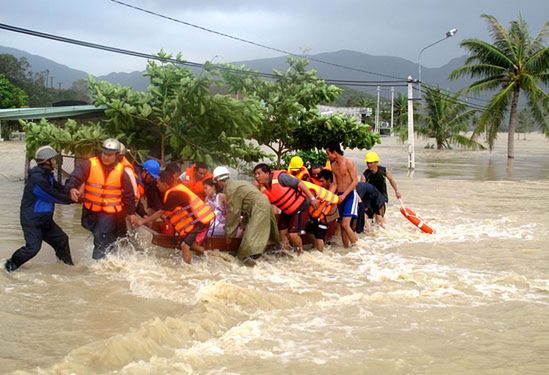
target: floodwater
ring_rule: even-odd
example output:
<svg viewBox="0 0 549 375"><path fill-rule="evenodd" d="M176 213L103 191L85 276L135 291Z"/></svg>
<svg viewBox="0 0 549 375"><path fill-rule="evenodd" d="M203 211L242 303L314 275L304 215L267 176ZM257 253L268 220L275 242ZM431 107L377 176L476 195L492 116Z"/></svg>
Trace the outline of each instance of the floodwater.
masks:
<svg viewBox="0 0 549 375"><path fill-rule="evenodd" d="M230 255L214 252L187 267L176 252L146 245L147 233L139 233L145 251L134 251L131 245L121 242L118 254L98 263L91 261L91 240L79 224L79 206L58 206L55 219L70 234L75 267L55 263L53 252L46 244L38 256L12 275L0 271L0 372L55 374L117 373L122 374L242 373L397 374L549 374L549 259L547 241L549 237L549 142L542 136L532 134L516 143L516 159L512 168L506 165L506 134L501 134L493 152L443 151L421 149L424 140L417 140L417 170L413 176L406 176L406 147L392 138L383 138L383 144L376 147L384 165L392 167L406 205L421 215L438 231L433 235L423 234L403 218L393 198L388 208L388 228L359 236L359 245L349 251L334 243L324 254L309 252L298 258L268 258L252 268L243 267ZM3 213L0 219L0 258L5 259L23 243L18 217L23 184L23 146L19 143L0 143L0 197ZM363 152L350 152L360 172L364 169Z"/></svg>

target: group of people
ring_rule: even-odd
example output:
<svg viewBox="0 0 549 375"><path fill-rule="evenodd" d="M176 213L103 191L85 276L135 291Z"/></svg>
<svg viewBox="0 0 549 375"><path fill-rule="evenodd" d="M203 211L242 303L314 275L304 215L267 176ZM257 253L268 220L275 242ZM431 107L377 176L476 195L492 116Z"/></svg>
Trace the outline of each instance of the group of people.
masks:
<svg viewBox="0 0 549 375"><path fill-rule="evenodd" d="M184 262L191 263L192 252L204 253L203 243L207 237L242 237L237 254L244 264L252 265L270 243L287 252L292 246L299 255L303 250L303 236L307 234L317 250L323 251L325 241L331 238L339 226L344 247L352 246L357 240L356 232L364 229L364 213L374 218L382 226L385 206L388 200L385 178L389 180L399 199L400 195L395 181L388 169L378 165L379 157L374 151L366 155L367 167L359 183L355 164L344 156L338 142L330 142L325 149L329 162L327 166L313 165L309 171L298 156L291 160L288 170L272 170L266 163L257 164L253 170L255 181L232 180L227 166L217 166L211 174L207 165L197 162L182 172L178 164L170 163L162 171L159 161L151 159L136 167L125 157L126 149L118 140L111 138L103 142L100 155L79 162L64 186L55 181L53 172L58 154L51 146L43 146L36 151L35 158L37 165L30 170L21 204L21 223L26 243L5 262L5 269L10 273L38 254L43 240L52 246L58 259L69 265L73 265L68 237L53 220L54 204L82 203L82 226L93 234L93 259L101 259L110 251L115 240L126 234L127 223L133 226L161 224L164 233L172 235L178 239Z"/></svg>

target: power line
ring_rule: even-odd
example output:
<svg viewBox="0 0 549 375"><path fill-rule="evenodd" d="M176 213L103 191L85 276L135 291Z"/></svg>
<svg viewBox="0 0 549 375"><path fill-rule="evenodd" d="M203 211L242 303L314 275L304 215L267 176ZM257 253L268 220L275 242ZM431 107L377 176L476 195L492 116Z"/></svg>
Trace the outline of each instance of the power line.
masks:
<svg viewBox="0 0 549 375"><path fill-rule="evenodd" d="M440 95L444 97L446 100L455 104L461 104L476 110L485 111L489 108L488 107L462 100L442 91L440 91ZM414 87L414 90L419 92L418 88Z"/></svg>
<svg viewBox="0 0 549 375"><path fill-rule="evenodd" d="M308 56L300 55L284 50L272 47L259 43L238 37L221 32L201 26L175 18L168 16L146 9L117 0L109 0L112 2L139 11L175 22L179 23L211 33L262 48L296 57L304 57L311 61L340 68L388 78L398 79L406 81L406 78L396 76L388 74L369 71L357 68L329 62Z"/></svg>
<svg viewBox="0 0 549 375"><path fill-rule="evenodd" d="M476 101L481 101L490 103L489 102L491 101L487 100L478 98L473 98L466 95L463 95L460 93L453 92L449 90L440 90L441 94L447 97L448 97L452 98L458 95L459 95L460 98L466 98L462 100L466 103L481 107L482 108L487 108L485 105L478 103L473 102ZM423 84L427 87L435 90L440 88L433 86L435 85L427 84Z"/></svg>
<svg viewBox="0 0 549 375"><path fill-rule="evenodd" d="M217 69L246 75L256 76L264 78L274 79L278 76L274 74L253 71L249 70L245 71L217 64L204 64L170 58L165 58L154 55L136 51L130 50L74 39L52 34L45 33L6 24L0 23L0 29L4 29L10 31L52 40L81 46L121 54L164 62L170 62L181 65L207 70L213 67ZM365 86L388 85L394 85L395 82L405 82L403 81L363 81L339 80L323 79L329 83L343 85Z"/></svg>
<svg viewBox="0 0 549 375"><path fill-rule="evenodd" d="M31 30L0 23L0 29L16 32L38 37L82 46L106 51L121 54L165 62L170 62L175 64L204 69L212 68L213 64L202 64L194 62L186 61L170 58L165 58L150 54L98 44L75 39L68 38L60 36ZM266 78L275 78L276 76L272 74L250 71L243 71L239 69L235 69L220 65L215 65L218 69L242 74L259 76Z"/></svg>

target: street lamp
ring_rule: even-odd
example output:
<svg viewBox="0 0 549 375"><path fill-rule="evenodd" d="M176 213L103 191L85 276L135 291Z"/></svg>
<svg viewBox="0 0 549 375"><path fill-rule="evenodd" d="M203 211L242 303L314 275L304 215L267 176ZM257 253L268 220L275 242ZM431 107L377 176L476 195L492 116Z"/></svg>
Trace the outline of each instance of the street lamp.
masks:
<svg viewBox="0 0 549 375"><path fill-rule="evenodd" d="M445 33L445 36L441 39L424 47L419 53L418 58L418 70L419 92L419 98L421 99L422 95L421 90L421 56L424 51L428 48L433 46L449 38L455 36L458 30L454 28Z"/></svg>

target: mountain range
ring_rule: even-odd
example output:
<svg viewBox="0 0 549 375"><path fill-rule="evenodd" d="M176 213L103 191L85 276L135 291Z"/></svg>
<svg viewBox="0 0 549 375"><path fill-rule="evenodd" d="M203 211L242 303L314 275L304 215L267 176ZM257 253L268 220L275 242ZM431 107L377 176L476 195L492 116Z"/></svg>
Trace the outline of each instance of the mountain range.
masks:
<svg viewBox="0 0 549 375"><path fill-rule="evenodd" d="M390 56L376 56L349 50L341 50L339 51L310 55L312 59L309 66L317 71L319 77L332 80L365 81L393 81L412 76L416 80L418 73L418 63L398 57ZM87 78L88 73L83 71L74 69L62 64L46 58L13 48L0 46L0 54L11 54L18 58L25 57L30 64L33 72L49 70L49 77L53 77L53 87L57 87L60 82L62 88L70 88L73 82ZM468 85L471 81L463 78L452 82L447 78L451 71L463 65L467 56L463 56L451 60L446 64L437 68L422 67L422 81L455 92ZM148 80L139 70L130 73L120 72L96 77L96 79L131 87L137 90L144 90L148 85ZM287 56L234 62L235 65L245 65L250 68L265 73L272 73L273 69L284 70L286 66ZM373 93L377 89L374 87L356 87L352 89ZM397 91L404 92L405 87L398 87ZM364 72L380 73L385 76L366 73ZM352 67L354 69L345 69L340 66Z"/></svg>

